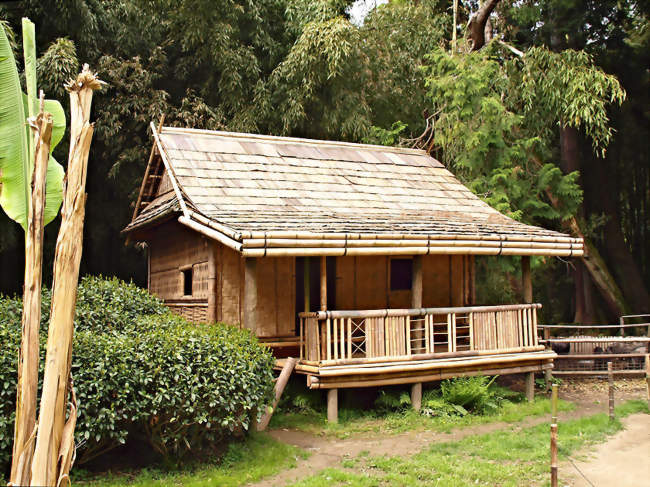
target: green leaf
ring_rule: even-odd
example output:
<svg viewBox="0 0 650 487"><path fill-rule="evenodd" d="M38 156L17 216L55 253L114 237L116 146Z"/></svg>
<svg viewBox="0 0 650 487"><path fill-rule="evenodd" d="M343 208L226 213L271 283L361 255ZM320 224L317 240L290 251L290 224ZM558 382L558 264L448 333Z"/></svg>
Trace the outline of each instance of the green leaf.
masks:
<svg viewBox="0 0 650 487"><path fill-rule="evenodd" d="M49 112L52 116L53 120L52 137L51 141L50 152L54 149L63 138L66 128L66 121L67 123L65 112L61 104L58 100L48 100L46 99L44 103L44 111Z"/></svg>
<svg viewBox="0 0 650 487"><path fill-rule="evenodd" d="M9 217L17 222L26 230L27 211L29 198L29 187L28 142L27 131L25 127L26 119L23 103L23 96L14 57L4 29L0 27L0 184L0 204Z"/></svg>
<svg viewBox="0 0 650 487"><path fill-rule="evenodd" d="M9 217L20 224L26 230L29 205L31 194L31 175L33 171L33 158L30 154L30 145L32 141L31 131L27 125L27 115L30 111L30 96L22 93L14 58L4 29L0 29L0 190L0 204ZM57 215L62 201L64 169L51 155L48 162L46 185L46 197L44 215L44 224L51 222ZM30 74L30 64L35 63L35 54L33 24L23 18L27 86L35 93L35 70ZM65 132L66 117L63 108L57 100L46 100L44 108L53 115L53 125L51 150L59 143ZM34 95L32 102L37 103ZM29 61L33 53L34 60Z"/></svg>

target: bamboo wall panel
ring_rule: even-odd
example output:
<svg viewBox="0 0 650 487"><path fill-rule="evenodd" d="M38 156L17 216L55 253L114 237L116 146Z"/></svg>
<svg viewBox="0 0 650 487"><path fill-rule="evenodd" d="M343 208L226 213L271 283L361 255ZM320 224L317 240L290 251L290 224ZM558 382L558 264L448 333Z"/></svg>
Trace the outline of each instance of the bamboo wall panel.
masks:
<svg viewBox="0 0 650 487"><path fill-rule="evenodd" d="M357 257L337 257L335 266L336 268L336 309L350 310L354 309L358 309L356 302L356 290L355 283L356 277L355 270Z"/></svg>
<svg viewBox="0 0 650 487"><path fill-rule="evenodd" d="M356 263L355 270L356 276L355 280L356 284L356 309L379 309L388 307L387 299L388 293L388 270L387 263L388 257L384 256L362 256L355 259Z"/></svg>
<svg viewBox="0 0 650 487"><path fill-rule="evenodd" d="M179 304L179 300L204 301L207 307L208 273L208 252L209 242L198 234L174 222L169 222L159 226L154 232L149 243L150 268L149 283L149 291L161 298L177 313L194 322L204 322L207 318L206 310L200 309L195 306L190 306L187 310L183 309L184 304ZM184 296L182 270L192 268L192 296ZM169 301L176 301L173 305Z"/></svg>
<svg viewBox="0 0 650 487"><path fill-rule="evenodd" d="M430 307L449 306L449 272L448 257L444 255L427 255L422 257L423 273L423 306Z"/></svg>
<svg viewBox="0 0 650 487"><path fill-rule="evenodd" d="M295 259L290 257L282 258L260 258L257 262L257 293L258 313L257 336L262 337L295 336L294 324L295 308Z"/></svg>
<svg viewBox="0 0 650 487"><path fill-rule="evenodd" d="M219 260L217 264L221 278L219 279L220 289L218 300L218 319L223 322L234 325L242 323L240 309L242 290L242 264L240 255L236 252L218 243L219 247Z"/></svg>

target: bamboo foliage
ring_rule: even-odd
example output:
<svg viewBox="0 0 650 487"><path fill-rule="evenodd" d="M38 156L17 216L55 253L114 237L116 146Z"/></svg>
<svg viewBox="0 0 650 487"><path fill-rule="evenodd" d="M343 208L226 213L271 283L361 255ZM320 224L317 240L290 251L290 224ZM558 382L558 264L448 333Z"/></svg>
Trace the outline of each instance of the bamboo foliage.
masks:
<svg viewBox="0 0 650 487"><path fill-rule="evenodd" d="M53 278L52 301L43 386L35 450L31 468L31 485L54 486L69 484L69 472L74 456L74 429L76 421L76 403L70 373L72 349L73 323L82 246L86 196L85 190L88 156L94 127L89 121L93 91L100 88L101 83L85 64L81 74L65 87L70 93L71 127L69 161L62 208L62 221L56 245ZM68 419L66 423L66 405L70 395L70 408L67 412Z"/></svg>

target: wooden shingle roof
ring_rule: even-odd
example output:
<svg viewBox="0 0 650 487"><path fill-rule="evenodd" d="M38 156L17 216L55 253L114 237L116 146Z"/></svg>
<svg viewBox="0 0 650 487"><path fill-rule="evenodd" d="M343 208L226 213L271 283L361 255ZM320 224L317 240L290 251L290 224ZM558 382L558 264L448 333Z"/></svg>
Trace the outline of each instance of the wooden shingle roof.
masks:
<svg viewBox="0 0 650 487"><path fill-rule="evenodd" d="M385 249L387 253L449 253L443 249L456 249L458 253L534 255L582 255L582 240L560 233L520 223L500 213L478 198L439 162L423 151L390 147L164 127L157 133L154 126L155 148L162 163L147 170L148 181L143 182L140 205L126 231L151 225L165 215L182 214L180 221L250 256L275 255L359 255Z"/></svg>

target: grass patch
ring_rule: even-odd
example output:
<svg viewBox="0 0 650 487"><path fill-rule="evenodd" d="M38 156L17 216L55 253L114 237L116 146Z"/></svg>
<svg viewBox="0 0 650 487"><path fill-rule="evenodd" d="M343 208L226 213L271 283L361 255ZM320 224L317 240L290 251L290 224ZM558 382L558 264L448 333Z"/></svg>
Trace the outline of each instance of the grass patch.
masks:
<svg viewBox="0 0 650 487"><path fill-rule="evenodd" d="M359 462L362 473L329 469L297 483L292 487L380 487L388 486L403 487L426 486L450 487L463 486L517 486L542 482L548 474L549 446L549 424L542 424L537 426L523 429L515 428L466 438L460 441L435 444L413 457L371 457ZM565 458L587 445L599 442L621 429L622 425L618 419L610 423L607 414L600 414L559 423L559 446L560 458ZM617 419L638 412L649 412L646 403L642 401L629 401L616 408Z"/></svg>
<svg viewBox="0 0 650 487"><path fill-rule="evenodd" d="M372 433L379 434L395 434L407 431L433 430L445 432L455 428L461 428L494 422L505 422L512 423L521 421L528 417L550 414L550 399L537 397L533 403L504 401L496 412L480 415L469 414L464 416L438 416L428 417L409 409L391 412L342 408L339 411L339 424L329 424L326 419L326 413L314 410L308 410L301 412L285 412L279 411L272 417L271 428L281 428L296 429L314 434L331 436L342 439L352 435ZM575 408L572 403L560 400L559 405L560 411L569 411Z"/></svg>
<svg viewBox="0 0 650 487"><path fill-rule="evenodd" d="M139 487L181 486L186 487L238 487L273 475L283 470L295 467L298 458L307 458L308 454L300 449L277 441L265 434L255 434L240 443L232 443L218 464L197 464L180 472L148 469L127 473L104 474L100 477L91 478L73 469L73 484L94 487L116 487L120 486Z"/></svg>

